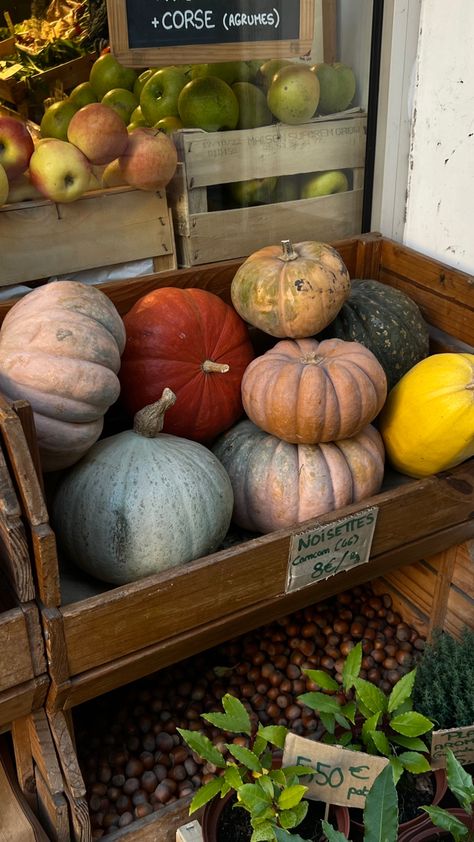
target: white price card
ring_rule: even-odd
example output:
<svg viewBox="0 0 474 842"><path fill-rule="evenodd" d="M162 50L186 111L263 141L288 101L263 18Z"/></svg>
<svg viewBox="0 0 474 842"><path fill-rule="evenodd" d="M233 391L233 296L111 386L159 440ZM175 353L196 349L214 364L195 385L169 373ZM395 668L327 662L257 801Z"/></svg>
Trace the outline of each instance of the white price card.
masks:
<svg viewBox="0 0 474 842"><path fill-rule="evenodd" d="M474 724L472 725L456 728L433 731L432 735L431 752L431 763L433 769L446 767L446 750L451 749L454 754L463 766L468 765L474 762Z"/></svg>
<svg viewBox="0 0 474 842"><path fill-rule="evenodd" d="M311 776L301 778L300 782L308 787L305 798L324 801L326 803L361 808L365 807L365 799L376 778L389 762L388 759L319 742L300 737L291 733L286 737L282 762L282 766L304 765L315 769Z"/></svg>
<svg viewBox="0 0 474 842"><path fill-rule="evenodd" d="M291 538L285 592L291 592L326 579L337 574L368 562L378 513L378 507L370 507L347 517L294 534Z"/></svg>

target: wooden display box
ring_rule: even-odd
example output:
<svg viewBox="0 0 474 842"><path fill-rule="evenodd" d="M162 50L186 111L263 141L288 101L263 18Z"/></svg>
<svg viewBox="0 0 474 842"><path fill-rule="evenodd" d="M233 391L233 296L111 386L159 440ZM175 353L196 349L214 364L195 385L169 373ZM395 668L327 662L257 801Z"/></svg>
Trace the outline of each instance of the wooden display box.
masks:
<svg viewBox="0 0 474 842"><path fill-rule="evenodd" d="M0 731L10 727L13 720L43 706L49 685L39 611L35 601L35 588L26 531L22 515L22 508L15 492L5 457L10 446L21 448L22 429L18 414L1 400L0 405L0 649ZM25 417L25 426L32 417L29 407L20 402L16 404L17 412ZM29 453L25 447L23 467L31 472L33 468Z"/></svg>
<svg viewBox="0 0 474 842"><path fill-rule="evenodd" d="M32 200L0 207L0 250L3 256L0 266L0 286L24 283L61 274L153 257L155 272L174 269L176 264L173 229L165 191L147 192L125 187L94 190L70 204L57 204L49 200Z"/></svg>
<svg viewBox="0 0 474 842"><path fill-rule="evenodd" d="M175 134L181 166L169 187L169 192L175 227L179 266L191 266L246 256L271 242L277 242L282 239L334 241L359 233L361 222L367 117L359 108L347 112L313 120L303 125L292 126L279 123L254 129L209 133L193 129L184 129ZM346 192L315 198L226 210L208 210L208 187L272 176L291 176L325 170L344 170L348 175L351 189Z"/></svg>
<svg viewBox="0 0 474 842"><path fill-rule="evenodd" d="M49 524L38 477L15 466L16 480L37 506L33 546L52 683L47 706L53 710L69 708L271 620L364 581L372 580L398 567L426 559L474 537L473 505L474 463L474 458L449 471L417 481L388 471L380 494L305 524L327 523L370 506L378 506L378 516L369 563L290 593L285 593L290 537L302 527L283 530L240 543L177 569L121 587L111 588L99 583L85 599L80 573L76 599L65 604L61 599L54 533ZM433 328L433 351L466 349L473 336L473 295L472 278L377 235L366 235L336 244L352 277L374 278L411 294ZM102 288L124 315L138 298L153 289L169 285L206 288L229 301L231 281L239 264L239 260L109 284ZM9 310L8 303L0 306L0 316Z"/></svg>
<svg viewBox="0 0 474 842"><path fill-rule="evenodd" d="M66 92L71 90L77 85L89 79L90 70L96 58L94 54L81 56L30 76L24 80L16 80L0 79L0 98L15 106L23 117L39 120L44 110L43 102L46 98L53 95L58 88ZM3 52L2 56L13 52L14 38L7 40L12 42L8 53Z"/></svg>

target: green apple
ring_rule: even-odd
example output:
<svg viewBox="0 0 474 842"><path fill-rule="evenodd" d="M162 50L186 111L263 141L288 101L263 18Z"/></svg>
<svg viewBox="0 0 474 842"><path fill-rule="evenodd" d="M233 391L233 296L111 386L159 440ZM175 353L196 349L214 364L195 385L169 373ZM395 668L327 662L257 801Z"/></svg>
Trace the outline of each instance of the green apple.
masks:
<svg viewBox="0 0 474 842"><path fill-rule="evenodd" d="M237 128L242 129L251 129L271 124L273 118L267 104L266 97L262 90L255 85L249 82L237 82L232 85L232 89L237 98L239 106L239 116Z"/></svg>
<svg viewBox="0 0 474 842"><path fill-rule="evenodd" d="M93 64L90 73L89 82L99 102L107 92L114 88L125 88L132 91L137 78L136 72L132 69L121 65L111 53L106 53L98 58Z"/></svg>
<svg viewBox="0 0 474 842"><path fill-rule="evenodd" d="M321 196L347 191L349 188L347 177L343 171L337 170L331 170L307 174L302 177L300 196L302 199Z"/></svg>
<svg viewBox="0 0 474 842"><path fill-rule="evenodd" d="M145 70L138 76L133 87L133 92L139 101L141 93L145 84L152 75L160 69L159 67L153 67Z"/></svg>
<svg viewBox="0 0 474 842"><path fill-rule="evenodd" d="M90 163L83 153L73 144L54 138L45 138L38 143L31 157L29 164L29 172L31 183L44 196L55 202L67 203L77 200L89 188L91 172Z"/></svg>
<svg viewBox="0 0 474 842"><path fill-rule="evenodd" d="M74 88L69 95L69 100L75 104L78 109L90 103L98 101L90 83L91 82L85 81Z"/></svg>
<svg viewBox="0 0 474 842"><path fill-rule="evenodd" d="M231 62L208 63L193 65L191 71L191 79L211 76L219 78L223 80L230 86L237 81L248 81L250 78L250 69L247 62L243 61L233 61Z"/></svg>
<svg viewBox="0 0 474 842"><path fill-rule="evenodd" d="M183 128L183 124L179 117L169 116L161 118L155 125L154 128L158 129L164 132L169 135L178 130Z"/></svg>
<svg viewBox="0 0 474 842"><path fill-rule="evenodd" d="M281 202L294 201L300 198L299 175L292 175L288 176L279 176L274 193L274 202Z"/></svg>
<svg viewBox="0 0 474 842"><path fill-rule="evenodd" d="M277 182L277 177L271 177L259 178L243 181L230 183L228 187L230 194L239 207L244 207L260 204L267 204L274 201L273 196Z"/></svg>
<svg viewBox="0 0 474 842"><path fill-rule="evenodd" d="M292 64L291 61L283 59L271 59L264 62L259 68L256 74L256 82L266 92L270 87L273 77L281 68Z"/></svg>
<svg viewBox="0 0 474 842"><path fill-rule="evenodd" d="M134 123L138 125L144 126L148 125L145 119L140 106L138 105L133 111L130 116L130 123Z"/></svg>
<svg viewBox="0 0 474 842"><path fill-rule="evenodd" d="M170 66L156 71L145 83L140 96L140 105L144 118L151 127L162 118L168 116L178 117L178 98L186 82L185 71L179 66Z"/></svg>
<svg viewBox="0 0 474 842"><path fill-rule="evenodd" d="M132 113L139 105L139 101L133 92L127 89L121 88L114 88L107 92L104 96L101 101L105 105L111 107L121 118L126 126L130 122Z"/></svg>
<svg viewBox="0 0 474 842"><path fill-rule="evenodd" d="M67 99L53 103L46 109L40 123L40 130L42 138L56 138L65 141L67 140L67 133L69 124L72 118L78 110L78 106Z"/></svg>
<svg viewBox="0 0 474 842"><path fill-rule="evenodd" d="M180 93L178 100L178 108L179 116L185 127L200 128L209 132L236 129L239 117L239 104L236 96L230 86L220 78L210 76L196 78L187 83Z"/></svg>
<svg viewBox="0 0 474 842"><path fill-rule="evenodd" d="M253 83L258 84L258 76L260 69L266 60L258 59L260 60L251 60L245 61L248 67L249 79L248 81L255 82Z"/></svg>
<svg viewBox="0 0 474 842"><path fill-rule="evenodd" d="M351 103L355 95L356 87L356 82L355 75L351 67L339 62L331 65L325 63L321 63L313 66L311 70L316 74L320 84L320 97L318 111L322 114L336 113L347 109Z"/></svg>
<svg viewBox="0 0 474 842"><path fill-rule="evenodd" d="M308 121L315 113L319 100L319 82L317 76L309 67L304 65L293 64L281 68L273 77L267 96L267 103L273 115L281 122L292 125L297 125Z"/></svg>

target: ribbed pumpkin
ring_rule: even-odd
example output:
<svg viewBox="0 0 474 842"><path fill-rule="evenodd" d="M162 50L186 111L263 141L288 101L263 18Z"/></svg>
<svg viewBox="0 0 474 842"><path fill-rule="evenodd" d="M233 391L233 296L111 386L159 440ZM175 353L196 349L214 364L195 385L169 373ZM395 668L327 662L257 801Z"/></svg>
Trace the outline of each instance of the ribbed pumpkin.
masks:
<svg viewBox="0 0 474 842"><path fill-rule="evenodd" d="M155 405L143 409L135 418L134 429L104 439L94 445L80 462L70 470L58 487L53 504L52 519L59 543L67 558L95 577L114 584L122 584L184 564L216 549L226 534L232 514L233 496L229 479L222 465L208 449L197 443L160 432L163 413L175 398L169 390L165 390L163 396Z"/></svg>
<svg viewBox="0 0 474 842"><path fill-rule="evenodd" d="M254 359L245 371L242 383L242 395L244 408L249 418L261 429L288 442L302 444L314 444L352 437L374 419L383 406L387 393L385 373L373 353L359 343L335 339L319 342L313 339L282 340L264 354Z"/></svg>
<svg viewBox="0 0 474 842"><path fill-rule="evenodd" d="M233 425L242 414L241 381L244 370L254 355L247 327L233 308L216 295L201 289L166 288L154 291L141 298L124 317L127 339L120 375L124 405L132 415L143 407L157 400L166 386L170 387L177 397L176 405L166 413L163 431L205 443Z"/></svg>
<svg viewBox="0 0 474 842"><path fill-rule="evenodd" d="M349 341L357 341L372 351L385 370L389 391L406 372L429 354L429 336L428 327L417 304L405 293L374 280L353 279L349 297L342 307L335 319L325 330L322 338L336 337Z"/></svg>
<svg viewBox="0 0 474 842"><path fill-rule="evenodd" d="M38 287L15 304L7 314L0 332L0 391L12 399L26 398L32 405L38 438L42 466L45 471L57 470L74 464L99 437L103 426L103 416L108 407L117 400L120 390L117 374L125 341L125 329L119 314L107 296L92 286L72 281L60 281Z"/></svg>
<svg viewBox="0 0 474 842"><path fill-rule="evenodd" d="M418 478L427 476L453 467L474 455L474 354L454 353L444 353L430 356L421 361L408 372L390 392L384 409L380 416L380 427L389 459L395 468L405 474Z"/></svg>
<svg viewBox="0 0 474 842"><path fill-rule="evenodd" d="M287 443L262 431L250 421L244 420L218 439L212 450L229 473L234 493L233 521L244 529L264 533L291 526L369 497L380 489L384 473L384 451L381 437L375 429L369 425L355 437L337 442L317 445L296 445Z"/></svg>
<svg viewBox="0 0 474 842"><path fill-rule="evenodd" d="M284 240L281 244L263 248L250 255L238 269L232 281L231 290L232 303L244 320L275 337L304 338L319 332L333 320L351 291L348 270L338 252L327 244L310 241L300 242L293 246L289 240Z"/></svg>

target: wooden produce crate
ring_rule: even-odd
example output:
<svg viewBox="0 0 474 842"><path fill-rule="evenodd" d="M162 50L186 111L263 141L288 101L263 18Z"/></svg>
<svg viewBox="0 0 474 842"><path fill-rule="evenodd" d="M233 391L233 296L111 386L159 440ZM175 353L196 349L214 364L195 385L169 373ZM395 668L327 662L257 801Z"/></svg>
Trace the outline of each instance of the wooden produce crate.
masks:
<svg viewBox="0 0 474 842"><path fill-rule="evenodd" d="M0 731L10 728L15 719L39 708L44 702L49 684L38 605L34 602L35 588L27 536L22 516L22 508L15 492L5 457L10 444L20 451L23 443L23 468L31 472L33 467L29 453L21 439L22 428L17 413L0 400L0 648ZM32 418L30 408L19 401L17 407L18 413L28 416Z"/></svg>
<svg viewBox="0 0 474 842"><path fill-rule="evenodd" d="M49 710L67 709L292 611L360 583L378 578L401 566L427 559L474 537L473 505L474 458L445 473L416 480L387 471L385 484L378 495L306 523L305 527L328 523L371 506L379 508L369 563L290 593L285 590L291 537L302 530L301 525L236 544L178 569L113 589L97 582L95 590L78 574L76 596L62 602L54 538L37 476L14 464L17 483L36 505L27 522L36 529L33 545L51 679L48 706ZM353 277L374 278L410 293L433 327L433 350L466 349L473 338L473 278L377 235L366 235L335 244ZM231 282L240 260L109 284L102 288L123 315L136 300L149 291L162 286L203 287L229 300ZM10 304L1 304L0 316L6 314Z"/></svg>
<svg viewBox="0 0 474 842"><path fill-rule="evenodd" d="M56 275L147 258L153 258L155 271L174 269L176 264L173 229L165 191L147 192L125 186L98 190L87 193L76 201L68 204L57 204L49 200L33 200L5 205L0 208L0 249L3 255L0 267L0 286L30 282Z"/></svg>
<svg viewBox="0 0 474 842"><path fill-rule="evenodd" d="M24 80L0 79L0 99L15 106L24 119L31 118L39 121L44 110L43 103L46 98L53 95L58 88L66 92L70 91L77 85L89 79L90 70L95 59L95 54L81 56L30 76ZM11 49L14 45L14 39L7 39L12 42ZM10 54L3 51L2 55Z"/></svg>
<svg viewBox="0 0 474 842"><path fill-rule="evenodd" d="M333 241L359 233L361 229L363 186L367 117L359 108L346 112L314 120L302 125L292 126L279 123L254 129L209 133L194 129L182 129L174 135L182 164L169 188L176 234L179 266L191 266L246 256L269 243L283 239ZM208 209L208 187L270 176L296 176L300 173L343 169L348 175L351 189L346 192L315 198L218 211Z"/></svg>

